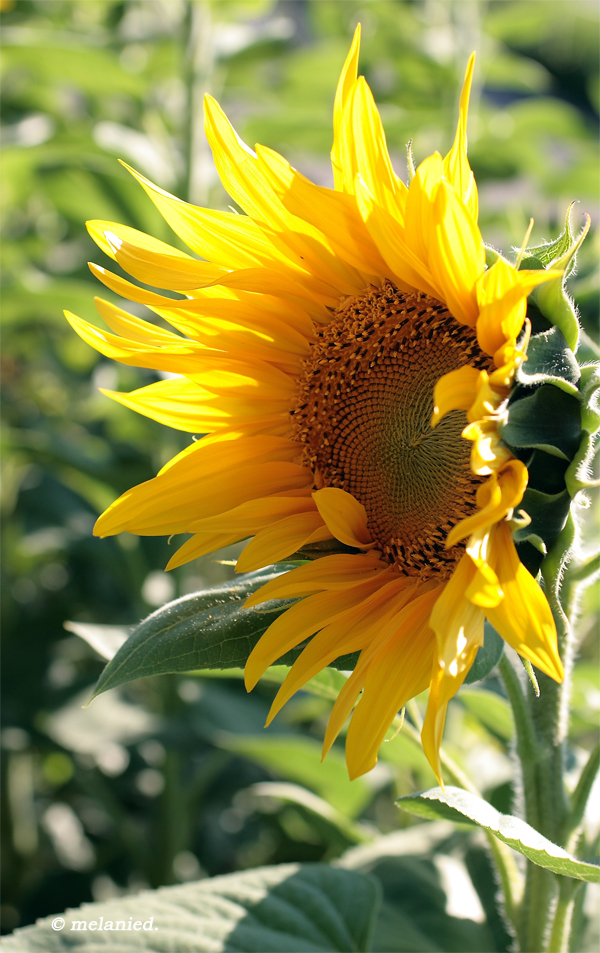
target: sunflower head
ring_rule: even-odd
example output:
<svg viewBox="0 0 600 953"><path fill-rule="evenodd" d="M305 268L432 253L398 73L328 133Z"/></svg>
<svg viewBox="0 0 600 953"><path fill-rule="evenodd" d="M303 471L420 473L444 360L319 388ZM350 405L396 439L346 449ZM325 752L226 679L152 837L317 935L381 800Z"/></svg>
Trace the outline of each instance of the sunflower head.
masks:
<svg viewBox="0 0 600 953"><path fill-rule="evenodd" d="M168 567L251 537L237 563L238 572L258 569L294 555L304 563L274 578L251 596L248 606L286 597L298 600L269 626L248 657L245 680L250 690L269 666L295 647L299 653L273 704L271 718L310 677L342 656L359 652L356 666L334 705L325 740L326 752L352 714L345 747L351 778L370 770L394 716L411 698L430 687L422 738L427 756L439 777L438 754L447 705L468 674L482 641L486 618L508 644L552 679L563 678L554 622L546 597L520 556L535 551L542 557L565 523L569 506L548 533L537 525L540 503L529 475L544 469L541 454L568 461L560 477L569 501L581 476L582 419L578 380L548 369L548 347L557 348L574 374L574 327L562 304L562 330L546 320L556 299L564 303L563 275L580 240L571 235L555 252L524 248L514 264L496 253L489 267L479 226L477 187L467 159L467 113L474 58L468 63L454 142L446 157L436 152L421 162L405 185L392 166L381 121L369 87L357 70L360 32L358 28L334 97L333 190L316 186L269 148L245 146L213 99L206 99L206 130L222 183L243 214L213 211L186 204L132 172L195 257L113 222L91 222L89 231L103 250L141 283L180 294L175 298L142 288L96 265L91 269L113 292L147 306L175 328L169 332L99 299L98 308L110 333L67 315L77 332L103 353L125 363L169 372L170 378L128 394L109 393L123 404L177 429L205 435L168 464L154 479L125 493L98 520L95 533L190 534ZM549 406L578 399L578 437L542 433ZM579 471L568 472L579 453Z"/></svg>

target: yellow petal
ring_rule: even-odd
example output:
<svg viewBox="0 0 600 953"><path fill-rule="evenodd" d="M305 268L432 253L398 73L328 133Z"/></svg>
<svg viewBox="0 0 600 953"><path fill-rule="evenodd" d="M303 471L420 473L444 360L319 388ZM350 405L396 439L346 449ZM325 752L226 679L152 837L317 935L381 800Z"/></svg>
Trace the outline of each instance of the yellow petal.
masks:
<svg viewBox="0 0 600 953"><path fill-rule="evenodd" d="M95 297L94 302L99 313L109 327L116 333L125 337L131 341L137 342L150 347L158 347L171 346L178 347L187 343L180 336L134 316L103 299Z"/></svg>
<svg viewBox="0 0 600 953"><path fill-rule="evenodd" d="M465 591L477 570L468 556L463 556L449 582L445 587L431 614L431 626L435 630L437 643L437 657L434 661L426 716L421 737L426 756L439 781L443 785L439 755L448 702L458 691L473 663L479 647L483 644L483 632L484 616L481 609L471 604L465 595Z"/></svg>
<svg viewBox="0 0 600 953"><path fill-rule="evenodd" d="M345 173L341 155L341 130L343 117L348 98L357 78L361 31L360 22L356 27L351 47L345 62L339 79L334 102L333 127L334 135L331 157L335 189L343 192L344 186Z"/></svg>
<svg viewBox="0 0 600 953"><path fill-rule="evenodd" d="M114 253L114 257L124 270L140 281L151 286L179 291L189 291L209 284L229 274L228 270L207 262L200 262L172 248L169 253L149 247L147 242L133 242L124 237L127 230L122 226L113 225L104 234Z"/></svg>
<svg viewBox="0 0 600 953"><path fill-rule="evenodd" d="M248 214L259 223L272 242L298 266L300 274L304 270L320 279L339 295L355 293L365 287L359 274L336 256L323 234L305 221L287 212L262 170L255 153L242 142L218 105L210 96L205 98L205 129L222 183L229 193Z"/></svg>
<svg viewBox="0 0 600 953"><path fill-rule="evenodd" d="M433 197L436 189L445 176L443 161L439 153L436 152L420 163L410 184L406 201L405 220L405 242L410 248L415 257L430 273L434 273L434 269L430 265L430 249L431 235L435 222L434 218Z"/></svg>
<svg viewBox="0 0 600 953"><path fill-rule="evenodd" d="M564 678L563 666L558 653L556 628L548 602L540 587L520 561L507 524L503 523L498 526L495 536L492 556L494 567L505 597L497 607L485 609L487 618L497 631L517 652L550 677L559 682Z"/></svg>
<svg viewBox="0 0 600 953"><path fill-rule="evenodd" d="M436 635L437 641L438 663L449 677L455 678L461 675L465 663L465 653L473 640L479 645L483 644L483 613L467 599L466 592L476 573L476 567L473 561L468 555L464 555L459 562L452 576L439 596L432 611L430 624Z"/></svg>
<svg viewBox="0 0 600 953"><path fill-rule="evenodd" d="M370 661L366 673L363 694L352 716L346 740L346 759L350 778L354 779L372 769L376 764L378 750L395 716L408 700L423 691L429 683L435 642L429 623L430 611L440 590L434 589L408 603L394 618L394 635L386 640Z"/></svg>
<svg viewBox="0 0 600 953"><path fill-rule="evenodd" d="M331 539L331 534L319 513L315 511L290 515L260 530L245 548L238 559L235 572L249 572L277 562L291 556L308 543Z"/></svg>
<svg viewBox="0 0 600 953"><path fill-rule="evenodd" d="M383 586L354 610L351 619L344 617L328 625L313 637L294 664L280 688L270 710L267 723L270 723L283 706L302 685L335 659L362 649L381 633L381 629L398 610L402 604L397 594L407 587L404 581L397 578Z"/></svg>
<svg viewBox="0 0 600 953"><path fill-rule="evenodd" d="M449 533L446 542L446 547L449 548L477 531L491 526L501 520L521 501L527 485L528 477L528 471L524 464L520 461L514 459L509 461L498 476L493 474L484 486L479 488L477 494L477 501L480 508L474 515L466 518L456 525ZM488 497L485 505L481 506L480 501L484 495Z"/></svg>
<svg viewBox="0 0 600 953"><path fill-rule="evenodd" d="M560 272L554 272L541 270L519 271L512 265L500 257L492 266L481 275L476 290L480 313L477 323L478 342L482 350L492 355L508 341L515 340L521 331L526 313L526 299L533 289L543 282L560 276Z"/></svg>
<svg viewBox="0 0 600 953"><path fill-rule="evenodd" d="M491 548L495 527L490 531L482 530L470 537L466 549L467 554L473 563L476 569L474 576L465 589L465 596L472 604L482 608L493 607L498 605L504 597L504 594L496 574L489 563Z"/></svg>
<svg viewBox="0 0 600 953"><path fill-rule="evenodd" d="M358 212L352 196L315 185L289 165L280 155L262 146L257 146L257 157L287 210L318 228L327 238L332 247L344 260L364 274L380 276L386 267Z"/></svg>
<svg viewBox="0 0 600 953"><path fill-rule="evenodd" d="M210 536L203 534L196 534L186 541L176 552L171 558L166 566L166 570L171 570L186 564L191 561L204 555L215 552L220 549L233 544L239 541L239 535L232 533L215 533Z"/></svg>
<svg viewBox="0 0 600 953"><path fill-rule="evenodd" d="M351 619L355 608L380 587L377 579L363 583L351 589L319 593L303 599L289 609L272 623L250 654L245 667L245 682L248 692L252 689L268 667L288 651L339 617ZM260 607L254 611L261 612Z"/></svg>
<svg viewBox="0 0 600 953"><path fill-rule="evenodd" d="M264 585L247 599L245 606L256 605L274 598L286 598L306 595L325 590L331 591L347 589L391 572L391 566L378 558L378 554L372 551L367 554L337 554L320 558L272 580Z"/></svg>
<svg viewBox="0 0 600 953"><path fill-rule="evenodd" d="M373 545L372 538L367 526L367 517L365 507L350 494L340 489L331 487L318 490L312 494L315 502L323 519L334 537L344 544L358 549L369 548Z"/></svg>
<svg viewBox="0 0 600 953"><path fill-rule="evenodd" d="M140 535L156 535L185 532L194 521L221 512L225 512L248 500L302 488L312 479L310 470L288 461L297 454L296 442L275 437L260 436L213 443L203 440L191 446L155 478L128 491L99 518L95 528L96 535L112 535L125 529ZM244 468L244 479L240 481L240 468Z"/></svg>
<svg viewBox="0 0 600 953"><path fill-rule="evenodd" d="M452 148L444 160L444 166L446 177L454 188L469 210L475 223L478 217L478 199L476 183L467 158L467 122L469 101L475 58L474 52L469 59L460 100L458 125L454 142Z"/></svg>
<svg viewBox="0 0 600 953"><path fill-rule="evenodd" d="M406 186L398 178L394 172L388 152L385 134L381 120L371 92L365 80L361 75L350 91L342 123L341 150L341 158L345 173L345 191L353 191L357 175L360 176L378 204L388 209L393 215L397 213L401 223L404 218L404 207L407 196Z"/></svg>
<svg viewBox="0 0 600 953"><path fill-rule="evenodd" d="M434 225L430 236L429 259L430 269L440 284L445 302L455 318L462 323L475 327L479 313L476 292L476 283L485 269L485 253L480 232L475 221L453 187L442 180L438 185L434 200Z"/></svg>
<svg viewBox="0 0 600 953"><path fill-rule="evenodd" d="M418 257L410 246L405 232L388 210L378 205L361 178L357 176L355 193L358 208L369 232L382 257L385 261L395 282L401 291L411 292L419 290L434 297L441 298L441 293L426 263Z"/></svg>
<svg viewBox="0 0 600 953"><path fill-rule="evenodd" d="M292 514L309 513L316 513L316 508L307 490L306 495L290 497L286 496L278 496L254 499L223 513L190 523L189 532L210 534L217 531L238 533L238 539L242 539L255 534L264 528Z"/></svg>
<svg viewBox="0 0 600 953"><path fill-rule="evenodd" d="M285 259L277 249L270 243L261 229L251 218L235 213L200 208L182 201L154 184L123 162L122 163L139 182L167 222L189 247L201 257L218 262L228 268L244 268Z"/></svg>
<svg viewBox="0 0 600 953"><path fill-rule="evenodd" d="M451 410L468 410L474 401L477 394L477 383L480 377L480 371L468 365L466 365L442 376L434 386L434 409L430 426L435 427L444 416Z"/></svg>

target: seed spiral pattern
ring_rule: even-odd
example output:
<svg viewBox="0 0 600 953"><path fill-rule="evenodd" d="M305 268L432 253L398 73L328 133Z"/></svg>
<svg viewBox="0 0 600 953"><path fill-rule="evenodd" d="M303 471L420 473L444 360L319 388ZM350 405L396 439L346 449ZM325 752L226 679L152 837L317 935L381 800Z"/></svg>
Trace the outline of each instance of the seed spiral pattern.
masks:
<svg viewBox="0 0 600 953"><path fill-rule="evenodd" d="M470 443L460 436L467 420L460 410L447 414L434 430L430 427L435 382L444 374L467 363L478 368L489 368L490 359L479 350L474 330L458 323L440 301L421 293L403 294L389 281L358 296L344 298L332 322L318 332L318 338L303 366L298 404L292 413L296 439L305 444L304 461L314 469L316 487L338 487L353 495L366 509L369 529L381 553L403 573L424 579L449 577L463 551L462 544L445 551L444 545L449 529L476 509L475 492L482 479L469 470Z"/></svg>

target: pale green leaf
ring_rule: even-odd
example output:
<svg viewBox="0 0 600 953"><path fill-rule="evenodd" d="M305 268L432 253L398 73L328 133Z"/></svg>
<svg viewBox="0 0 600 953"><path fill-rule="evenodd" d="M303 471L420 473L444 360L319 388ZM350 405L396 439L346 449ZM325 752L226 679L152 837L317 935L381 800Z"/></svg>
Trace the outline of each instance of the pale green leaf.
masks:
<svg viewBox="0 0 600 953"><path fill-rule="evenodd" d="M501 814L486 801L460 788L448 786L445 791L438 787L427 791L401 797L397 802L405 811L430 819L449 819L459 823L469 823L477 825L492 833L502 841L528 858L532 862L557 874L589 882L600 883L600 867L574 858L563 849L543 836L524 821L514 816Z"/></svg>
<svg viewBox="0 0 600 953"><path fill-rule="evenodd" d="M375 788L364 777L349 781L344 755L337 749L331 750L326 759L322 761L321 744L314 739L304 736L287 734L231 735L223 732L216 736L215 741L221 747L250 759L259 764L280 778L298 783L315 792L335 808L350 817L357 817L374 796Z"/></svg>

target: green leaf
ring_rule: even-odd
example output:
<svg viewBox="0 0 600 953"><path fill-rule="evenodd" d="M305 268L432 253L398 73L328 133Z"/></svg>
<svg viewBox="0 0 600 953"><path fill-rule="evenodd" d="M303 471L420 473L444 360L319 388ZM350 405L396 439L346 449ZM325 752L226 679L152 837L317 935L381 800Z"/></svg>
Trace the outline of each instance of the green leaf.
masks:
<svg viewBox="0 0 600 953"><path fill-rule="evenodd" d="M430 819L448 819L460 823L470 823L488 830L513 849L518 851L534 863L557 874L589 882L600 883L600 867L579 860L573 857L562 848L548 840L524 821L511 815L501 814L486 801L460 788L448 786L445 791L438 787L427 791L401 797L397 802L399 806L410 813Z"/></svg>
<svg viewBox="0 0 600 953"><path fill-rule="evenodd" d="M479 648L473 664L465 679L465 684L470 684L486 677L498 663L502 655L504 647L504 641L496 632L490 624L486 620L484 631L484 645Z"/></svg>
<svg viewBox="0 0 600 953"><path fill-rule="evenodd" d="M497 949L485 923L479 922L482 910L467 870L457 855L461 837L447 820L417 825L379 837L371 843L350 848L337 862L338 866L372 874L381 882L384 903L376 925L373 950L383 953L417 953L451 951L463 953L481 953Z"/></svg>
<svg viewBox="0 0 600 953"><path fill-rule="evenodd" d="M300 785L288 782L257 782L244 792L257 801L257 810L260 810L261 804L268 805L267 812L271 814L273 801L292 805L308 816L312 827L326 836L333 829L336 835L341 834L345 845L367 843L373 840L374 832L371 826L364 825L355 821L336 809L327 801Z"/></svg>
<svg viewBox="0 0 600 953"><path fill-rule="evenodd" d="M342 671L328 667L320 672L303 685L301 691L330 701L335 701L348 678ZM281 685L290 671L290 667L286 665L275 665L269 667L259 681L276 685ZM202 677L233 678L241 679L245 676L242 668L220 670L207 670L191 673Z"/></svg>
<svg viewBox="0 0 600 953"><path fill-rule="evenodd" d="M507 422L499 427L500 436L505 443L514 448L539 448L553 455L566 459L571 460L577 451L581 438L581 414L579 402L571 395L551 384L546 384L536 389L533 394L515 400L509 404Z"/></svg>
<svg viewBox="0 0 600 953"><path fill-rule="evenodd" d="M514 735L514 722L510 706L504 698L494 692L488 690L471 688L466 689L462 687L457 697L460 702L481 721L484 726L503 739L508 740Z"/></svg>
<svg viewBox="0 0 600 953"><path fill-rule="evenodd" d="M281 778L298 783L315 792L338 810L350 817L357 817L375 795L375 787L363 778L349 781L344 756L339 750L332 749L322 762L321 744L313 738L290 734L232 735L221 733L215 739L218 745L252 760Z"/></svg>
<svg viewBox="0 0 600 953"><path fill-rule="evenodd" d="M92 697L117 686L138 678L161 674L193 671L206 668L219 669L242 668L254 646L272 622L282 614L295 600L272 600L263 606L245 609L243 604L247 597L265 583L286 571L296 567L297 563L283 563L249 575L237 582L231 582L175 600L153 613L138 626L104 669ZM354 668L355 656L344 656L332 664L343 670ZM298 656L303 645L283 656L281 662L290 666Z"/></svg>
<svg viewBox="0 0 600 953"><path fill-rule="evenodd" d="M189 953L320 953L330 951L368 951L378 902L377 884L370 876L317 864L286 864L250 870L175 887L167 887L100 903L87 904L63 914L61 918L48 917L2 940L6 953L59 953L76 950L89 953L110 946L122 953L129 951L183 950ZM120 922L119 932L107 932L105 928L110 921L113 931ZM62 929L55 927L59 920L65 920ZM142 925L134 931L129 922ZM97 926L90 931L89 924L95 922Z"/></svg>

